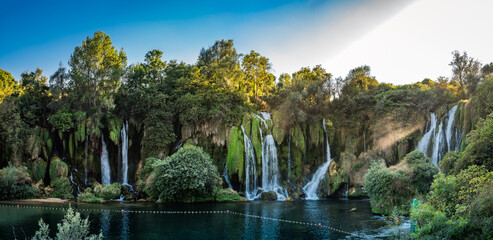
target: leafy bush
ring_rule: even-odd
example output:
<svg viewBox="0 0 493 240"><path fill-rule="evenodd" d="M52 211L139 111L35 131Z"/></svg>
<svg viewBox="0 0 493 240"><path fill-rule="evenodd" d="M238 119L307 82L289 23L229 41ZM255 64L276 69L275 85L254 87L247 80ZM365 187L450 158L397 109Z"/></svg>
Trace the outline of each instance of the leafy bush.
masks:
<svg viewBox="0 0 493 240"><path fill-rule="evenodd" d="M62 222L57 224L58 230L55 238L50 238L50 230L48 225L41 219L39 220L38 224L40 228L34 235L33 240L51 240L53 239L60 240L102 240L103 238L102 232L98 235L89 235L90 226L88 218L84 219L81 218L80 213L76 212L70 207L69 207Z"/></svg>
<svg viewBox="0 0 493 240"><path fill-rule="evenodd" d="M461 158L454 167L454 171L457 173L471 165L484 165L488 171L493 171L493 112L484 120L480 120L477 124L477 129L470 132L467 136L466 142L467 146Z"/></svg>
<svg viewBox="0 0 493 240"><path fill-rule="evenodd" d="M395 171L391 171L382 164L380 163L372 163L366 176L365 187L371 199L370 201L373 213L390 214L393 208L398 208L401 214L404 214L408 212L412 197L414 194L414 190L412 186L410 177L400 170Z"/></svg>
<svg viewBox="0 0 493 240"><path fill-rule="evenodd" d="M51 160L51 162L49 167L49 171L51 182L52 185L57 179L63 178L68 176L68 165L59 158L57 157L53 157Z"/></svg>
<svg viewBox="0 0 493 240"><path fill-rule="evenodd" d="M462 154L460 152L456 151L448 151L443 158L439 163L440 165L440 170L445 174L451 174L455 172L454 169L454 167L457 161L461 158Z"/></svg>
<svg viewBox="0 0 493 240"><path fill-rule="evenodd" d="M55 197L59 198L70 199L74 198L73 193L73 189L70 181L68 178L64 177L65 178L61 178L54 181L53 186L54 191L53 192L52 196Z"/></svg>
<svg viewBox="0 0 493 240"><path fill-rule="evenodd" d="M490 185L487 189L478 196L472 203L470 209L470 219L472 224L479 226L482 230L482 237L485 239L493 239L493 185Z"/></svg>
<svg viewBox="0 0 493 240"><path fill-rule="evenodd" d="M32 197L36 193L36 189L31 186L32 181L29 175L26 167L15 167L10 165L0 170L0 200L13 199L23 199Z"/></svg>
<svg viewBox="0 0 493 240"><path fill-rule="evenodd" d="M103 198L97 197L94 194L91 188L86 188L83 193L79 194L77 198L77 201L80 202L103 202L104 200Z"/></svg>
<svg viewBox="0 0 493 240"><path fill-rule="evenodd" d="M420 151L416 150L406 155L405 159L406 163L410 165L412 169L412 181L413 185L419 193L423 194L428 192L431 184L433 181L434 177L438 172L437 167L430 163L429 159Z"/></svg>
<svg viewBox="0 0 493 240"><path fill-rule="evenodd" d="M98 184L94 187L93 191L95 196L99 198L102 198L106 200L115 199L120 197L121 193L121 185L118 183L114 183L109 185L104 185Z"/></svg>
<svg viewBox="0 0 493 240"><path fill-rule="evenodd" d="M200 148L193 146L185 146L180 149L174 154L166 159L162 165L157 166L149 177L148 182L153 182L153 185L147 187L146 191L151 197L166 201L189 201L198 198L204 198L211 197L214 192L219 180L219 175L208 154Z"/></svg>

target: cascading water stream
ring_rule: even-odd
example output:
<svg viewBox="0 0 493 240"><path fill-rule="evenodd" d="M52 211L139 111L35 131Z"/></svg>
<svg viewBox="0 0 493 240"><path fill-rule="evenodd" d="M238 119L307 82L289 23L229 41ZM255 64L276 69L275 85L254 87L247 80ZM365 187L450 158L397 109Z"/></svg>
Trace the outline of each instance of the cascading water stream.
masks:
<svg viewBox="0 0 493 240"><path fill-rule="evenodd" d="M102 184L107 185L111 184L110 168L108 156L108 152L106 146L103 135L101 135L102 143L101 163L101 170L102 180Z"/></svg>
<svg viewBox="0 0 493 240"><path fill-rule="evenodd" d="M245 158L246 172L245 170L246 180L246 184L245 195L247 199L252 200L254 199L256 194L257 188L257 179L256 162L253 145L250 139L245 132L243 125L241 125L241 129L243 133L244 140Z"/></svg>
<svg viewBox="0 0 493 240"><path fill-rule="evenodd" d="M128 122L126 122L123 126L121 131L122 143L122 184L125 185L129 185L128 182L128 133Z"/></svg>
<svg viewBox="0 0 493 240"><path fill-rule="evenodd" d="M431 139L431 138L435 133L436 125L436 121L437 121L435 113L431 113L431 117L429 130L425 133L418 143L416 150L418 150L422 152L426 155L427 154Z"/></svg>
<svg viewBox="0 0 493 240"><path fill-rule="evenodd" d="M279 185L279 173L278 164L277 151L273 137L271 134L270 134L265 137L263 144L264 145L263 150L264 152L262 158L262 191L274 191L277 195L277 200L285 200L288 196L287 192L284 188Z"/></svg>
<svg viewBox="0 0 493 240"><path fill-rule="evenodd" d="M317 195L317 190L320 182L325 176L327 172L331 162L332 161L330 153L330 146L328 140L328 136L325 127L325 118L323 121L323 127L325 135L326 141L326 161L323 165L318 168L313 177L312 180L303 187L303 191L304 191L306 195L305 199L310 200L318 200L319 198Z"/></svg>
<svg viewBox="0 0 493 240"><path fill-rule="evenodd" d="M443 144L445 143L444 141L443 134L444 136L443 129L443 124L441 120L440 122L438 132L435 136L434 141L433 154L432 152L431 163L434 163L432 164L437 165L442 156L442 153L441 148L445 147L444 146Z"/></svg>
<svg viewBox="0 0 493 240"><path fill-rule="evenodd" d="M227 162L226 164L222 175L225 180L227 184L229 189L233 189L233 188L229 180L228 172L227 167Z"/></svg>
<svg viewBox="0 0 493 240"><path fill-rule="evenodd" d="M421 139L418 144L417 150L421 151L430 157L431 163L437 165L448 151L452 151L460 149L461 136L460 132L458 128L456 128L454 133L455 116L458 106L457 104L446 114L440 119L438 129L436 129L437 121L435 114L431 112L431 118L429 130ZM428 154L430 145L434 146L431 152L431 156ZM445 130L443 126L444 123L446 123ZM433 144L430 143L433 139Z"/></svg>
<svg viewBox="0 0 493 240"><path fill-rule="evenodd" d="M452 149L452 142L453 128L455 120L455 115L458 105L455 105L448 113L448 117L446 129L446 137L447 141L448 151L451 151ZM457 150L457 144L453 143L455 144L455 148L452 150Z"/></svg>
<svg viewBox="0 0 493 240"><path fill-rule="evenodd" d="M262 145L262 185L261 190L264 192L272 191L276 193L277 197L277 200L285 200L288 196L287 190L283 187L279 185L279 168L278 161L277 150L273 136L269 134L264 137L260 126L259 129ZM264 123L265 127L268 128L267 120L271 120L269 113L262 112L261 116L255 115L254 116ZM257 195L255 198L259 197L261 195Z"/></svg>

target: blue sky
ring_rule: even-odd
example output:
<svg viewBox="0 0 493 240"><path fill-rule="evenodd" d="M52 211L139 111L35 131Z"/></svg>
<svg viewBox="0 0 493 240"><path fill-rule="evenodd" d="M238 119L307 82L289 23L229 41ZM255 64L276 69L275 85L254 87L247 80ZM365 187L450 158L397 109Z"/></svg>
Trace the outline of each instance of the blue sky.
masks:
<svg viewBox="0 0 493 240"><path fill-rule="evenodd" d="M385 60L398 57L408 60L417 57L411 52L383 58L379 53L388 50L385 40L399 31L410 32L400 27L419 18L424 9L430 8L436 16L429 15L427 21L432 22L442 17L433 8L442 8L447 3L462 0L389 0L275 1L174 1L81 1L21 1L3 0L0 4L0 26L2 33L0 40L0 68L11 72L17 80L24 70L33 71L38 66L49 76L55 71L61 61L66 66L71 53L88 36L99 30L109 33L116 48L123 48L127 54L129 63L141 62L147 50L158 49L164 51L164 58L182 60L188 63L194 63L201 48L210 46L218 39L233 39L238 52L247 53L253 49L272 60L275 75L285 72L292 73L301 67L321 64L331 73L344 76L351 68L364 64L370 64L378 80L398 83L419 81L422 75L412 75L405 79L394 80L396 74ZM437 54L436 62L446 61L441 65L447 65L453 49L467 50L468 45L479 45L475 42L447 46L452 49L428 52L429 56ZM422 72L423 76L434 78L449 72L442 66L440 71ZM481 9L490 9L483 5L489 0L469 0L479 4L467 14L472 14ZM427 38L440 38L421 31L429 25L420 21L421 26L411 34L428 34ZM392 41L414 43L405 36ZM490 19L486 17L473 20L488 23ZM372 37L375 31L380 31L377 37ZM489 34L481 39L491 40ZM459 3L454 9L463 9ZM493 59L480 59L487 63ZM372 54L371 49L379 52ZM404 21L398 16L405 16Z"/></svg>

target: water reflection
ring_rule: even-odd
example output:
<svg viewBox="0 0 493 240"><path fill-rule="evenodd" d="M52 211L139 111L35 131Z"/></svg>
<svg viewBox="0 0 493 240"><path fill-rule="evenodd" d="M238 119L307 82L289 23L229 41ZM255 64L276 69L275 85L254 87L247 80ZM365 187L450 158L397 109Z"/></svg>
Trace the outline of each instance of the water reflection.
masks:
<svg viewBox="0 0 493 240"><path fill-rule="evenodd" d="M101 213L100 222L100 227L103 234L103 236L109 236L110 234L110 212L105 211Z"/></svg>
<svg viewBox="0 0 493 240"><path fill-rule="evenodd" d="M101 231L106 239L253 239L350 239L354 237L330 229L309 225L296 223L280 222L274 219L279 219L309 223L320 223L324 225L365 236L369 238L388 238L389 230L386 220L371 214L371 209L368 201L359 201L321 200L319 201L282 202L264 202L256 201L244 203L231 203L215 204L211 203L191 204L144 204L112 203L97 205L82 204L76 207L89 210L89 218L91 222L91 234L97 234ZM56 229L56 225L63 219L63 211L55 210L20 208L22 209L0 207L0 238L13 239L12 227L26 231L26 236L31 237L38 228L37 221L41 217L50 225L51 229ZM253 215L259 217L246 217L238 215L217 213L185 214L165 214L153 211L224 211L226 210ZM60 204L38 204L42 206L59 207ZM139 211L146 211L146 213L127 212L128 210ZM120 212L123 207L126 213ZM406 231L405 225L402 231Z"/></svg>

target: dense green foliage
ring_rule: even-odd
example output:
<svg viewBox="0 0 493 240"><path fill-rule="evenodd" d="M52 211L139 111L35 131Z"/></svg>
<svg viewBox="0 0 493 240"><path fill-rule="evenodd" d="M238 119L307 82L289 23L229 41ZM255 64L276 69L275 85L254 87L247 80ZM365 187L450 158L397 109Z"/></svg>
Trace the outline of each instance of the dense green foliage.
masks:
<svg viewBox="0 0 493 240"><path fill-rule="evenodd" d="M158 165L153 171L149 177L153 184L150 191L146 191L151 197L165 201L193 201L206 198L211 197L216 190L218 183L219 175L208 154L198 147L190 146L185 146L169 157L164 160L163 164Z"/></svg>
<svg viewBox="0 0 493 240"><path fill-rule="evenodd" d="M48 225L41 218L38 223L40 228L35 234L32 239L35 240L50 240L54 239L59 240L64 240L68 239L75 240L102 240L103 238L102 232L98 235L89 235L90 227L90 223L88 218L83 219L80 215L80 213L73 210L72 207L69 207L61 223L57 224L57 232L55 238L50 238L50 230Z"/></svg>
<svg viewBox="0 0 493 240"><path fill-rule="evenodd" d="M36 191L31 185L32 181L30 176L26 167L15 167L10 165L0 170L0 200L13 199L21 199L33 197Z"/></svg>
<svg viewBox="0 0 493 240"><path fill-rule="evenodd" d="M427 198L427 203L420 205L417 209L412 211L411 217L417 221L419 227L416 235L418 238L429 239L443 238L450 239L490 239L493 237L492 226L493 212L487 207L491 205L491 188L493 185L493 172L488 172L484 166L480 167L473 165L456 175L451 175L447 176L441 173L437 175L431 187L431 190Z"/></svg>
<svg viewBox="0 0 493 240"><path fill-rule="evenodd" d="M53 181L52 186L53 184L53 190L52 197L68 199L70 199L74 198L73 193L72 185L69 179L65 177L61 178L59 178Z"/></svg>
<svg viewBox="0 0 493 240"><path fill-rule="evenodd" d="M105 185L97 184L93 189L94 196L97 198L101 198L106 200L117 199L120 197L121 193L121 185L118 183L114 183L109 185Z"/></svg>
<svg viewBox="0 0 493 240"><path fill-rule="evenodd" d="M372 211L378 213L390 214L395 209L402 214L408 213L411 201L413 197L419 194L425 194L428 192L434 175L439 171L434 165L430 163L428 158L420 151L413 151L407 155L399 165L388 168L384 165L380 163L373 163L370 167L366 176L365 187L371 199Z"/></svg>

